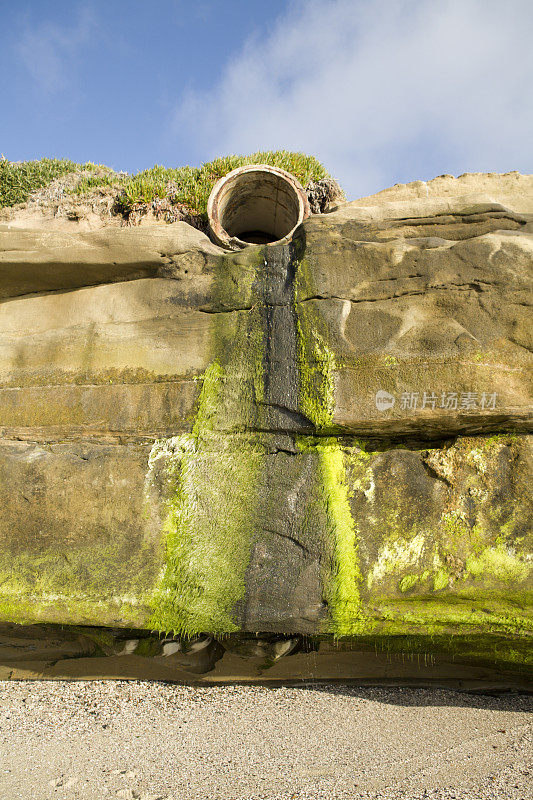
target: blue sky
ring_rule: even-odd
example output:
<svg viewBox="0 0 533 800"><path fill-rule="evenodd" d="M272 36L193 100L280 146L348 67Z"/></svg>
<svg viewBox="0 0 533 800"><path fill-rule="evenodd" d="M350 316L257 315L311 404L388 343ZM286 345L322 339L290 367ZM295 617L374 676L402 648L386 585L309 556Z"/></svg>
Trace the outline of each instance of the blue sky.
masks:
<svg viewBox="0 0 533 800"><path fill-rule="evenodd" d="M102 163L131 173L159 163L171 166L200 163L226 153L282 148L314 153L341 182L352 199L396 183L470 171L533 171L533 47L533 3L529 0L391 0L237 0L186 2L182 0L69 0L0 0L0 151L12 161L50 156Z"/></svg>

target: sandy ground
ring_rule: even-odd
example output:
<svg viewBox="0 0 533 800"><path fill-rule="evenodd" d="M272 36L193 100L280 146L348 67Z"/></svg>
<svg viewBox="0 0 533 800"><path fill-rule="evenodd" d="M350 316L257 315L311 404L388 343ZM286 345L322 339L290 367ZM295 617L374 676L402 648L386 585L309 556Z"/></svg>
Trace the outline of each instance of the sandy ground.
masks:
<svg viewBox="0 0 533 800"><path fill-rule="evenodd" d="M0 800L106 800L113 798L148 800L173 800L275 798L299 800L305 798L455 798L524 800L533 797L532 737L531 722L532 698L523 695L489 696L461 694L453 691L399 688L364 688L328 685L297 688L269 688L254 686L185 687L159 683L114 681L36 682L0 682Z"/></svg>

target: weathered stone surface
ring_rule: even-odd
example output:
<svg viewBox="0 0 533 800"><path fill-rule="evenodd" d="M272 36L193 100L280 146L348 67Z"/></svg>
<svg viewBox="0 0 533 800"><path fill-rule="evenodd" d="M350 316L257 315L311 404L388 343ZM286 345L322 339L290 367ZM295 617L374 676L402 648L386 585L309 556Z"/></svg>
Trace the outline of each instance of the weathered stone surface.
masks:
<svg viewBox="0 0 533 800"><path fill-rule="evenodd" d="M472 437L446 447L424 449L400 448L372 450L346 443L339 449L335 440L305 440L289 451L273 452L268 440L256 440L253 453L258 481L243 495L238 476L226 472L252 453L250 443L236 442L192 452L185 468L190 484L181 486L181 497L176 501L175 453L162 452L157 467L159 475L146 484L145 473L149 446L2 444L0 461L2 560L2 618L149 626L166 557L160 532L169 508L190 523L181 546L177 597L163 610L185 624L217 618L226 596L244 581L243 600L225 610L237 629L305 633L333 631L346 634L366 630L367 620L375 632L432 632L479 630L490 624L496 630L518 629L525 624L531 565L524 556L531 546L531 506L527 489L532 456L530 437ZM342 553L343 536L349 536L350 553ZM340 459L344 474L329 475Z"/></svg>
<svg viewBox="0 0 533 800"><path fill-rule="evenodd" d="M337 212L312 219L305 227L305 255L302 263L303 277L298 293L311 327L321 330L322 343L334 361L332 423L349 432L403 434L415 431L438 437L439 433L480 432L510 425L526 431L531 422L531 278L533 259L533 235L500 230L513 214L504 210L489 212L493 232L479 234L470 219L475 207L455 208L455 218L443 225L442 238L435 238L433 229L411 237L411 227L402 228L408 221L394 219L395 207L369 209L348 205ZM376 394L385 391L395 403L378 409ZM425 226L429 215L426 207L414 221ZM418 201L418 205L433 206L438 202Z"/></svg>
<svg viewBox="0 0 533 800"><path fill-rule="evenodd" d="M17 299L0 305L0 418L4 427L59 426L134 432L178 432L191 414L197 393L194 379L202 374L209 362L212 330L212 315L201 311L202 296L195 292L189 293L178 279L153 278Z"/></svg>
<svg viewBox="0 0 533 800"><path fill-rule="evenodd" d="M3 440L0 445L0 506L2 510L0 540L0 615L2 619L21 621L45 621L93 624L97 620L109 625L144 624L148 613L145 596L154 584L162 564L163 556L159 522L147 507L142 493L150 445L121 446L81 443L40 445Z"/></svg>
<svg viewBox="0 0 533 800"><path fill-rule="evenodd" d="M533 175L523 175L516 171L503 174L493 173L466 173L456 178L450 175L443 175L429 181L416 181L406 184L397 184L374 195L356 200L347 205L356 206L367 206L380 205L398 202L404 202L446 200L456 203L458 198L475 196L497 201L518 213L533 213Z"/></svg>
<svg viewBox="0 0 533 800"><path fill-rule="evenodd" d="M108 228L96 231L23 229L7 224L0 225L0 298L47 291L63 291L83 286L169 274L188 276L188 287L205 285L205 276L212 268L213 260L224 251L210 242L206 235L183 222L177 222L170 225L156 225L139 228Z"/></svg>
<svg viewBox="0 0 533 800"><path fill-rule="evenodd" d="M529 484L531 415L531 271L533 249L524 180L503 175L501 199L496 178L491 178L489 198L461 178L456 198L447 181L441 197L431 184L426 197L415 187L405 187L308 219L290 245L247 248L225 256L185 224L103 231L87 245L88 234L74 236L72 257L57 239L35 257L20 254L27 295L5 298L0 307L0 526L0 618L6 621L135 626L186 635L249 632L409 638L412 642L451 636L447 648L475 634L477 658L494 648L494 637L513 637L517 663L524 663L523 636L530 626L531 562ZM8 253L11 288L4 291L16 294L17 259ZM51 280L65 282L61 292L42 292Z"/></svg>

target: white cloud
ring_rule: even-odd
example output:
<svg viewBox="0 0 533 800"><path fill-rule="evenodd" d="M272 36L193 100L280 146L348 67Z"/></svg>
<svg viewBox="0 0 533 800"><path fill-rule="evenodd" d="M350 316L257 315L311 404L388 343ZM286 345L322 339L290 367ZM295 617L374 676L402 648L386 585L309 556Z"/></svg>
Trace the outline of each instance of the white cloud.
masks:
<svg viewBox="0 0 533 800"><path fill-rule="evenodd" d="M400 179L430 178L442 171L470 171L531 170L533 49L531 43L533 4L526 0L409 0L302 0L293 3L271 32L247 42L215 79L212 90L187 93L176 112L173 126L197 142L197 154L202 160L226 153L282 148L313 153L322 159L352 197L362 196Z"/></svg>
<svg viewBox="0 0 533 800"><path fill-rule="evenodd" d="M48 94L53 94L69 86L73 62L81 47L90 42L95 33L95 22L90 8L84 6L79 9L77 21L71 26L47 22L36 28L27 25L16 48L22 62L40 89Z"/></svg>

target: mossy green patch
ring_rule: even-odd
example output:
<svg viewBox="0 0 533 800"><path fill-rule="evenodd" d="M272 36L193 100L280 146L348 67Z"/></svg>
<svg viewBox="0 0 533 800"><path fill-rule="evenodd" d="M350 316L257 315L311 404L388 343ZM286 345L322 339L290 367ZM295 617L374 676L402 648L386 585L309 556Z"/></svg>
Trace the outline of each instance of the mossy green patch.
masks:
<svg viewBox="0 0 533 800"><path fill-rule="evenodd" d="M312 296L312 279L309 266L304 258L297 265L294 300L296 313L299 380L299 396L302 413L313 423L318 431L326 431L331 428L335 406L335 357L327 342L327 325L311 301L302 301L307 297Z"/></svg>
<svg viewBox="0 0 533 800"><path fill-rule="evenodd" d="M329 608L331 620L326 624L328 630L338 636L344 636L359 632L364 627L371 628L370 623L362 621L360 591L362 579L358 557L358 532L350 506L343 451L339 441L334 437L300 437L298 441L301 451L316 453L318 461L321 484L318 488L319 498L325 507L327 524L323 536L325 537L324 550L332 555L323 573L324 598Z"/></svg>
<svg viewBox="0 0 533 800"><path fill-rule="evenodd" d="M152 470L158 461L163 462L165 473L165 516L163 531L166 542L166 563L158 586L151 599L153 613L151 624L156 630L187 636L202 632L222 634L238 630L232 615L232 609L245 592L244 577L249 557L251 534L253 530L253 488L262 450L248 439L213 434L207 438L202 435L177 437L155 443L150 460Z"/></svg>
<svg viewBox="0 0 533 800"><path fill-rule="evenodd" d="M245 305L239 310L213 315L213 360L204 375L192 433L155 442L150 458L147 487L159 480L164 501L163 535L166 543L166 562L158 585L151 598L153 613L151 624L157 630L187 636L205 632L221 635L239 630L232 611L245 592L245 577L254 529L258 478L264 452L259 435L249 432L254 423L255 405L262 381L262 328L253 288L259 263L258 250L251 249L245 256L231 254L221 259L214 283L213 303L220 307ZM234 276L236 262L244 266L245 280L239 285Z"/></svg>
<svg viewBox="0 0 533 800"><path fill-rule="evenodd" d="M149 613L149 597L156 575L158 560L158 547L146 540L140 548L132 548L124 542L103 543L100 539L84 545L72 546L65 552L64 542L60 541L53 547L45 547L38 553L27 551L3 552L0 564L0 619L21 624L37 622L57 622L73 624L91 624L97 620L102 624L128 624L141 627L147 624Z"/></svg>
<svg viewBox="0 0 533 800"><path fill-rule="evenodd" d="M532 565L517 557L516 553L510 548L506 547L504 543L500 542L494 547L487 547L478 555L473 554L466 559L466 570L469 575L477 579L495 579L499 581L518 583L526 581L532 570Z"/></svg>
<svg viewBox="0 0 533 800"><path fill-rule="evenodd" d="M410 590L418 583L420 579L418 575L414 574L408 574L403 577L399 584L399 588L402 593L408 592Z"/></svg>
<svg viewBox="0 0 533 800"><path fill-rule="evenodd" d="M376 628L382 633L404 633L409 630L416 631L423 631L427 634L481 632L490 632L520 635L530 635L533 625L530 592L517 593L511 597L505 597L495 592L478 590L474 591L463 590L462 594L450 595L436 594L404 595L397 598L381 598L379 613L375 614Z"/></svg>
<svg viewBox="0 0 533 800"><path fill-rule="evenodd" d="M449 586L450 580L450 574L446 569L442 567L438 567L435 572L433 578L433 588L435 592L441 591Z"/></svg>
<svg viewBox="0 0 533 800"><path fill-rule="evenodd" d="M402 537L392 539L388 537L380 549L372 567L367 576L367 585L370 590L373 584L382 580L389 575L400 575L407 569L419 564L422 555L426 546L425 536L420 532L408 539Z"/></svg>
<svg viewBox="0 0 533 800"><path fill-rule="evenodd" d="M337 440L331 439L316 445L324 487L328 520L334 540L334 564L330 582L326 586L326 598L331 611L334 633L340 636L350 634L360 617L360 605L359 588L362 578L358 561L358 552L357 529L351 513L345 476L345 471L342 450Z"/></svg>

